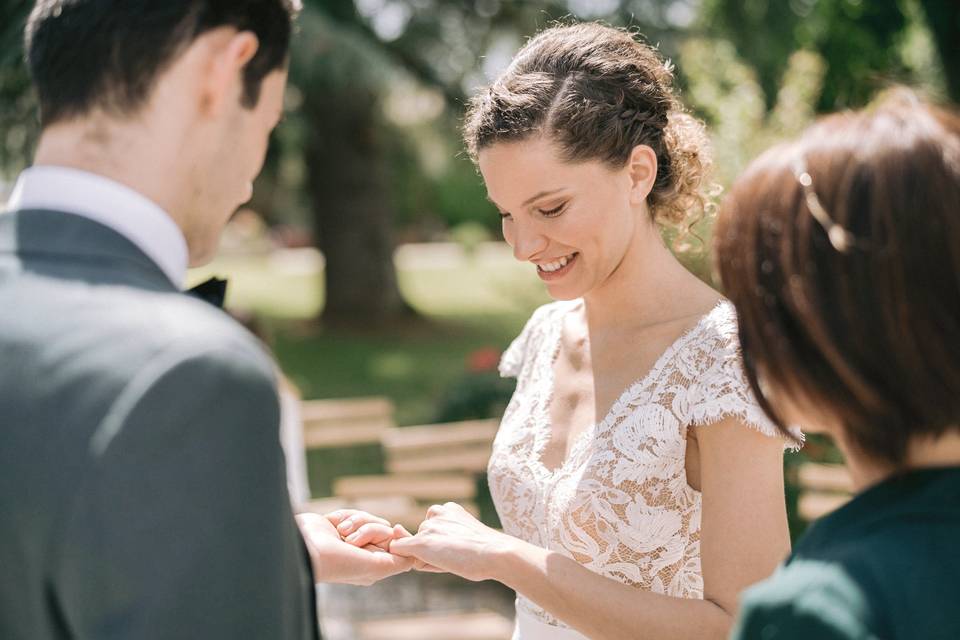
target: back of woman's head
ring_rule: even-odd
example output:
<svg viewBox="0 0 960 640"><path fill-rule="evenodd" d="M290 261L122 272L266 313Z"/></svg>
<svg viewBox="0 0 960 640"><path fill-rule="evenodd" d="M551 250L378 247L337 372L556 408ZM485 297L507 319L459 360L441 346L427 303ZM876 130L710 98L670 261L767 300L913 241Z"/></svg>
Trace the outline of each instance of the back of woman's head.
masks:
<svg viewBox="0 0 960 640"><path fill-rule="evenodd" d="M593 23L587 23L549 28L530 40L517 55L510 66L489 88L478 93L470 103L464 132L466 145L472 158L495 143L520 141L541 134L554 144L560 157L568 161L600 160L616 168L624 167L635 145L647 145L656 152L658 163L657 179L647 201L653 215L659 221L678 224L697 216L704 207L705 176L711 163L703 125L684 113L672 89L672 69L653 48L638 41L628 31Z"/></svg>
<svg viewBox="0 0 960 640"><path fill-rule="evenodd" d="M776 147L755 160L725 198L714 232L717 263L724 289L737 308L746 370L754 390L776 421L778 408L762 398L764 390L801 408L808 407L842 429L851 445L873 458L898 466L903 465L912 439L939 436L960 426L960 116L925 104L912 93L901 88L864 111L829 116L808 130L798 141Z"/></svg>

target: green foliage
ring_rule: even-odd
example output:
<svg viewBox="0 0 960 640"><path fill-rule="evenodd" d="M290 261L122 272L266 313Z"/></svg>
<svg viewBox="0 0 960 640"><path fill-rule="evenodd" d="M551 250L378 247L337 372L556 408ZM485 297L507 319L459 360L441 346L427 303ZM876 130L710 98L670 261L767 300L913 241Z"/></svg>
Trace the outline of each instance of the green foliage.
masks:
<svg viewBox="0 0 960 640"><path fill-rule="evenodd" d="M815 114L815 104L822 90L826 64L818 54L802 50L794 52L788 59L772 109L766 108L758 76L737 54L732 44L722 39L692 38L682 45L679 62L686 84L685 99L688 106L706 121L712 139L717 176L722 184L729 185L753 157L776 142L797 134L810 124Z"/></svg>
<svg viewBox="0 0 960 640"><path fill-rule="evenodd" d="M0 21L0 179L13 176L29 163L39 130L35 98L30 88L29 74L23 59L23 28L32 3L27 0L16 0L6 3L3 17Z"/></svg>
<svg viewBox="0 0 960 640"><path fill-rule="evenodd" d="M434 422L441 423L477 419L500 418L503 414L516 386L516 380L501 378L494 370L485 372L473 372L462 375L445 393L440 399Z"/></svg>
<svg viewBox="0 0 960 640"><path fill-rule="evenodd" d="M704 0L700 26L714 37L725 38L736 45L738 54L756 72L767 106L772 107L779 93L779 84L794 52L801 49L817 52L826 63L823 85L816 101L817 112L864 106L879 89L892 82L943 86L942 75L937 69L932 42L917 0L794 0L788 2L773 2L769 0Z"/></svg>

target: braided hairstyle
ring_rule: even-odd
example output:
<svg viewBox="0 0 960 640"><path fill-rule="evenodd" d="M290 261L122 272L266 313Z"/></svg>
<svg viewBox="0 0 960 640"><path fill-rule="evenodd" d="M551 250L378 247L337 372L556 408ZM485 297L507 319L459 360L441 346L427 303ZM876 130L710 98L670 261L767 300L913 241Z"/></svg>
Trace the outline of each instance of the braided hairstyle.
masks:
<svg viewBox="0 0 960 640"><path fill-rule="evenodd" d="M635 145L647 145L656 153L658 164L657 177L647 201L654 221L688 228L702 217L708 206L707 179L711 163L708 141L702 123L685 113L672 87L673 70L654 48L637 40L628 30L593 23L581 23L549 28L531 39L516 56L507 70L490 86L476 94L469 103L464 130L465 145L475 163L479 152L498 142L519 141L535 135L544 135L554 143L562 158L571 162L598 159L617 169L625 166Z"/></svg>

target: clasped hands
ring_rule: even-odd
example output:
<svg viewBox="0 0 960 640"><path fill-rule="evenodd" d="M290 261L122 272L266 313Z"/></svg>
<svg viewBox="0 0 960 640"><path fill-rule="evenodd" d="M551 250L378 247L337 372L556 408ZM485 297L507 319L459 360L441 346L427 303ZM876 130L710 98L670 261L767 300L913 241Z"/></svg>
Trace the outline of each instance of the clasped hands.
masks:
<svg viewBox="0 0 960 640"><path fill-rule="evenodd" d="M477 581L491 578L491 561L498 551L506 550L513 539L485 525L456 503L430 507L415 536L398 524L394 525L382 518L359 510L343 509L324 515L305 513L296 517L309 551L317 581L367 586L385 578L411 570L453 573L467 579Z"/></svg>

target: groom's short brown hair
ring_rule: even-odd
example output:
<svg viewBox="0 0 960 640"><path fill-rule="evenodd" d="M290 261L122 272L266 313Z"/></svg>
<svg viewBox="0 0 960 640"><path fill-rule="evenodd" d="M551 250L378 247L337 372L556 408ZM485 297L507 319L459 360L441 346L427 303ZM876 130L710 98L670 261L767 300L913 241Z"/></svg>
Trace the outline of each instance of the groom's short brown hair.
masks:
<svg viewBox="0 0 960 640"><path fill-rule="evenodd" d="M260 48L245 68L243 104L250 108L257 103L263 79L272 71L281 68L287 61L293 19L299 8L299 0L37 0L24 30L27 62L39 97L41 124L45 127L62 120L78 117L98 108L119 116L133 113L147 100L158 76L190 42L206 31L223 26L252 32L259 38Z"/></svg>

